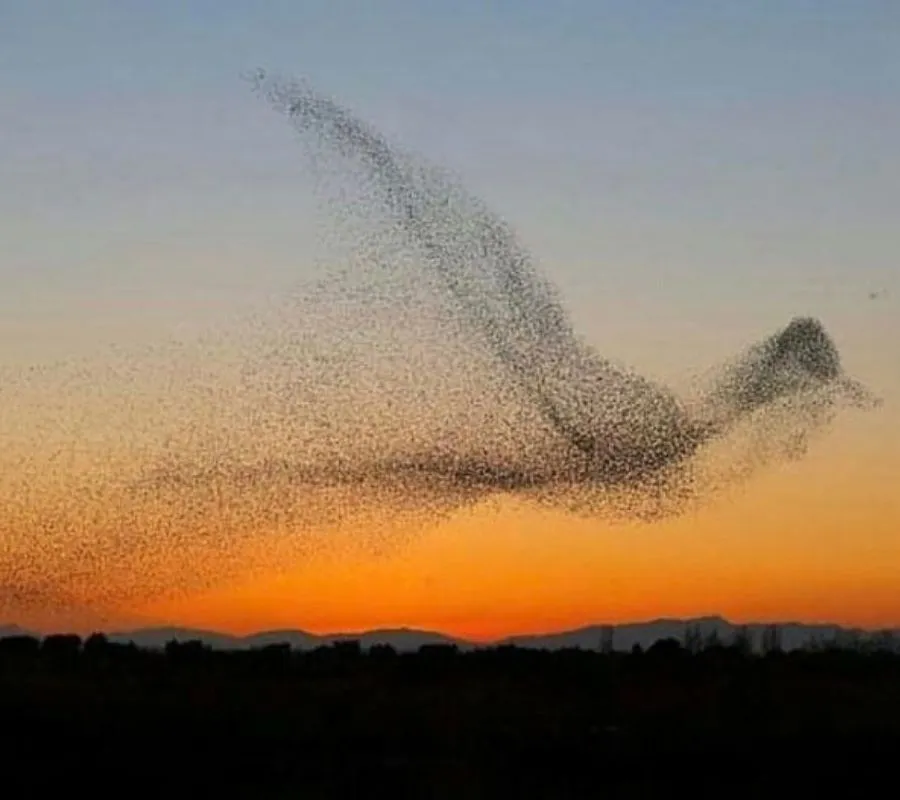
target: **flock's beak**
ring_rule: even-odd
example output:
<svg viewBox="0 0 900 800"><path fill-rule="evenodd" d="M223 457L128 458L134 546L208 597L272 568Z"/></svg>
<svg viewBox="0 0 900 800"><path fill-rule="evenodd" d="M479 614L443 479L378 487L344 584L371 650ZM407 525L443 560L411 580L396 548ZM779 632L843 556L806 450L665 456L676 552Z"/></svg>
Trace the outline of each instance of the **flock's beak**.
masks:
<svg viewBox="0 0 900 800"><path fill-rule="evenodd" d="M875 394L861 383L853 378L842 376L835 381L835 386L837 390L839 399L843 400L855 408L866 410L874 409L883 405L883 399Z"/></svg>

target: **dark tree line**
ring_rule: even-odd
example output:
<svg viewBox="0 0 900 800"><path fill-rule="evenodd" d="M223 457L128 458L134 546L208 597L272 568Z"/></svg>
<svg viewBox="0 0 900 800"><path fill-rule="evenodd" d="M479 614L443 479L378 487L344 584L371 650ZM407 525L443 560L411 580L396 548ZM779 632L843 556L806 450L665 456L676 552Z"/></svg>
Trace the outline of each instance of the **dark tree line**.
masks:
<svg viewBox="0 0 900 800"><path fill-rule="evenodd" d="M243 651L217 651L198 641L169 644L159 651L110 642L103 635L0 639L0 722L6 735L3 752L13 763L42 763L41 770L24 771L29 788L76 770L162 787L263 796L362 796L385 784L392 795L416 797L577 796L660 796L683 790L777 794L787 781L805 792L816 786L856 785L886 777L900 741L900 655L891 641L828 643L807 650L783 652L771 633L759 648L741 631L729 643L689 633L684 642L667 638L646 649L616 652L610 635L603 635L597 650L545 651L500 646L463 652L452 646L426 646L409 653L347 641L300 652L284 644Z"/></svg>

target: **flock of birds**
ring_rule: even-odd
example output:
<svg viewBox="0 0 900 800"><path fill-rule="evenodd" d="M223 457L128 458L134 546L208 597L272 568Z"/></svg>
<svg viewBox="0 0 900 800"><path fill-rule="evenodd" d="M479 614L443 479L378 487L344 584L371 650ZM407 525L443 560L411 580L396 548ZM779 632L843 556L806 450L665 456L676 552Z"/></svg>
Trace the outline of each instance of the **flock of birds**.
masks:
<svg viewBox="0 0 900 800"><path fill-rule="evenodd" d="M609 361L577 335L554 286L542 275L509 226L440 169L394 145L344 107L305 83L252 75L253 90L294 126L337 234L352 244L353 264L250 333L236 329L202 341L11 373L4 380L0 480L4 533L0 543L0 606L119 611L167 593L193 590L257 568L275 569L344 529L358 538L387 537L500 494L592 516L642 518L681 513L775 459L797 457L842 407L873 407L877 399L845 373L833 342L817 319L798 317L716 370L713 381L695 396L686 397Z"/></svg>

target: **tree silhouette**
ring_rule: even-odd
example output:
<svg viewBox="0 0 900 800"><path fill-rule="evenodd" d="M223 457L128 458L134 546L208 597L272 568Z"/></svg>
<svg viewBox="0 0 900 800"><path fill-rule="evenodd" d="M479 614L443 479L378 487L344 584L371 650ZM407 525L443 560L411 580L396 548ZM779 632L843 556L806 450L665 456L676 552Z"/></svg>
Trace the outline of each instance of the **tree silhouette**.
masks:
<svg viewBox="0 0 900 800"><path fill-rule="evenodd" d="M829 770L850 764L855 752L868 760L866 776L886 777L900 739L900 658L891 636L872 636L869 648L841 646L780 651L778 658L761 657L748 646L749 631L740 631L734 642L695 652L675 636L626 652L570 648L554 651L501 646L464 651L454 646L426 645L411 653L385 645L363 648L356 639L304 651L283 643L242 651L216 650L198 641L170 641L159 651L109 642L104 635L0 639L0 713L7 736L3 751L9 763L41 761L45 766L20 793L34 795L41 775L64 774L73 765L146 787L166 771L192 773L204 794L281 796L302 786L312 796L356 795L388 781L395 795L442 796L458 792L465 796L597 796L651 796L689 791L696 794L725 786L736 797L757 778L756 796L765 784L803 774L803 753L815 752L815 773L830 790L840 783ZM705 769L681 783L678 766L700 759ZM774 625L763 631L763 649L771 655L777 642ZM13 784L5 777L4 789L13 797Z"/></svg>
<svg viewBox="0 0 900 800"><path fill-rule="evenodd" d="M768 625L764 630L762 634L762 649L764 654L775 654L781 652L782 648L781 635L781 628L777 625Z"/></svg>

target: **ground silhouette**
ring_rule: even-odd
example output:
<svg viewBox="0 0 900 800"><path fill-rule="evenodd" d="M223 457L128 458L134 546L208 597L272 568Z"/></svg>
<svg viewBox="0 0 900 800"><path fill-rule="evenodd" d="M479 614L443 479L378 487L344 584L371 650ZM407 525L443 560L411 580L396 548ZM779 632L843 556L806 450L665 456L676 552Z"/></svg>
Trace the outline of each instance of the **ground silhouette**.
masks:
<svg viewBox="0 0 900 800"><path fill-rule="evenodd" d="M452 645L427 645L406 654L384 644L365 648L352 639L303 651L282 643L241 651L216 650L200 641L171 642L159 650L112 642L102 635L11 636L0 640L0 714L5 732L5 787L33 792L56 782L89 781L94 789L176 795L191 793L268 797L388 796L395 797L647 797L682 792L736 796L799 795L826 786L858 790L889 780L900 737L900 649L890 636L852 645L832 643L785 653L773 626L755 649L750 637L739 632L730 642L691 631L684 641L663 638L647 649L617 652L610 633L595 651L526 649L507 645L464 651Z"/></svg>

